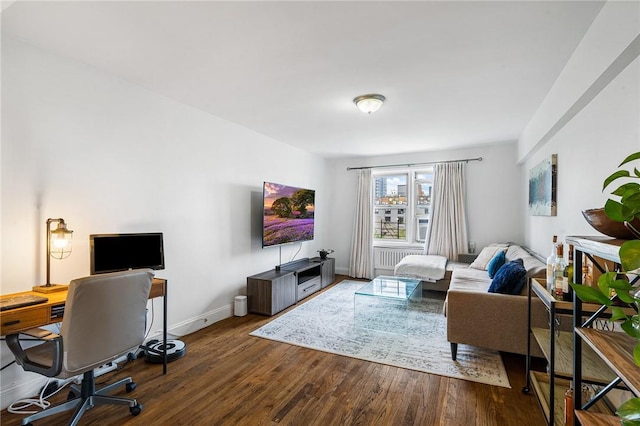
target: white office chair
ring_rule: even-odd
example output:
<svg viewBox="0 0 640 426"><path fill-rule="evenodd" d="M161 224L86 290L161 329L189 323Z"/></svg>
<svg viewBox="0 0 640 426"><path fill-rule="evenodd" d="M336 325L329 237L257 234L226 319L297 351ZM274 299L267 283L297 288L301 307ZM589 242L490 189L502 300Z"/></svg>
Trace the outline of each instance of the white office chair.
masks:
<svg viewBox="0 0 640 426"><path fill-rule="evenodd" d="M24 370L36 372L49 377L66 378L84 374L80 388L73 386L70 395L73 399L22 419L22 425L30 425L32 421L69 410L76 409L69 425L76 425L84 412L98 404L115 404L128 405L132 415L138 415L143 407L134 399L105 395L119 386L125 385L128 392L135 390L135 383L128 377L99 390L95 389L94 369L136 350L143 343L145 332L146 307L154 271L145 269L89 276L73 280L69 286L60 335L50 334L44 329L33 329L23 333L43 339L44 343L30 348L22 348L17 334L6 336L7 344Z"/></svg>

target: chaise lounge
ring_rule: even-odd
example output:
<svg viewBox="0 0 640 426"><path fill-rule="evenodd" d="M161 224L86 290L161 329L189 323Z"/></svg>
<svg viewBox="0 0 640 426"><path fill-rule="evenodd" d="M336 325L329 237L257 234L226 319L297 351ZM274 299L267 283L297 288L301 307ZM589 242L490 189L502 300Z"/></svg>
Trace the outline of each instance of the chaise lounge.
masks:
<svg viewBox="0 0 640 426"><path fill-rule="evenodd" d="M450 285L445 303L444 313L447 318L447 339L451 344L452 359L456 360L458 344L465 344L489 349L520 354L527 354L528 318L528 300L527 295L528 287L526 283L518 294L507 294L488 292L492 282L481 254L468 268L457 268L452 273ZM526 274L526 280L536 277L544 278L546 274L546 264L529 251L517 245L491 245L490 247L506 247L506 263L515 259L522 259ZM539 298L532 298L532 327L546 327L548 322L548 314ZM534 339L531 335L531 355L542 357L542 352Z"/></svg>

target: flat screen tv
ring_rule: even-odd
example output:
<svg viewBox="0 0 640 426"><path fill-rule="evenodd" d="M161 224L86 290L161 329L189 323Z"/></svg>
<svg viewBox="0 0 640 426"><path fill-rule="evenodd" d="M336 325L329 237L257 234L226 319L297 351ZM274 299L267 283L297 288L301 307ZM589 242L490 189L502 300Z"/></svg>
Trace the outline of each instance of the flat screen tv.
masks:
<svg viewBox="0 0 640 426"><path fill-rule="evenodd" d="M314 240L314 232L315 190L308 189L269 182L264 182L263 189L263 203L264 209L263 213L262 242L263 247Z"/></svg>
<svg viewBox="0 0 640 426"><path fill-rule="evenodd" d="M90 273L95 274L145 268L150 268L156 270L164 269L165 265L164 261L163 238L163 233L125 233L121 234L90 234Z"/></svg>

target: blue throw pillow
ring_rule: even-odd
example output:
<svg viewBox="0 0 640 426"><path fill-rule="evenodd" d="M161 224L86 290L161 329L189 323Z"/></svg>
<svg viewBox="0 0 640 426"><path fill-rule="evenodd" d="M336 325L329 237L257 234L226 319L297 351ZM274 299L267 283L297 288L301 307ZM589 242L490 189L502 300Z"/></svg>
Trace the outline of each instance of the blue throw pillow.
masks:
<svg viewBox="0 0 640 426"><path fill-rule="evenodd" d="M516 295L521 293L523 287L526 281L526 270L524 267L522 259L517 259L504 264L496 273L489 288L488 292L507 294L512 294Z"/></svg>
<svg viewBox="0 0 640 426"><path fill-rule="evenodd" d="M487 271L490 278L494 278L495 275L500 268L505 264L506 260L506 255L504 251L499 251L490 261L487 266Z"/></svg>

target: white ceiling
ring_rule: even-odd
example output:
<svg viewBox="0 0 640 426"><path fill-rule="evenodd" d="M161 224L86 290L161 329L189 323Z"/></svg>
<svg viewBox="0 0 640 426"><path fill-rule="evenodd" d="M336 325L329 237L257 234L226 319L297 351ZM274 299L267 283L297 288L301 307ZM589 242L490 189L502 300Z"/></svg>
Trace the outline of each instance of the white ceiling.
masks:
<svg viewBox="0 0 640 426"><path fill-rule="evenodd" d="M303 1L220 2L216 1L42 2L17 0L2 11L2 33L106 71L158 93L236 123L280 141L326 157L339 157L424 151L517 140L601 8L603 2L589 1L413 1ZM360 112L351 102L355 96L367 93L382 93L388 102L372 116Z"/></svg>

